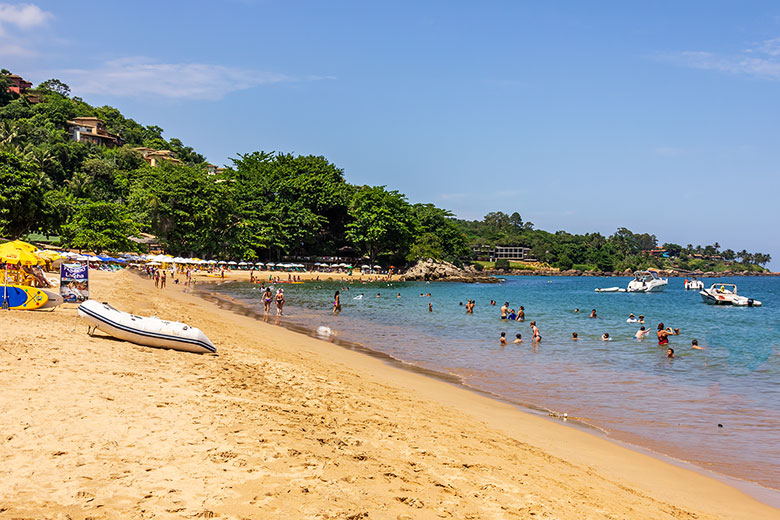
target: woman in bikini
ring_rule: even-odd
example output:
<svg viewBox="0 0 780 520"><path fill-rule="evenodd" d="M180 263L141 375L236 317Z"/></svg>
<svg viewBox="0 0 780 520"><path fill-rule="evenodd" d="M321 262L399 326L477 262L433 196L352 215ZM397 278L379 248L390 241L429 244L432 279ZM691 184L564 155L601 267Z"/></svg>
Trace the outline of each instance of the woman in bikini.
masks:
<svg viewBox="0 0 780 520"><path fill-rule="evenodd" d="M279 316L283 315L283 307L285 303L285 299L283 289L279 288L277 292L275 299L276 300L277 314Z"/></svg>
<svg viewBox="0 0 780 520"><path fill-rule="evenodd" d="M273 300L273 295L270 287L267 287L263 295L264 311L267 313L271 312L270 311L270 307Z"/></svg>
<svg viewBox="0 0 780 520"><path fill-rule="evenodd" d="M663 323L659 323L657 329L658 345L668 345L669 343L668 336L673 335L673 331L665 328Z"/></svg>
<svg viewBox="0 0 780 520"><path fill-rule="evenodd" d="M537 326L535 321L532 321L530 324L533 333L532 342L536 343L540 342L542 338L541 337L540 332Z"/></svg>
<svg viewBox="0 0 780 520"><path fill-rule="evenodd" d="M336 290L334 297L333 310L334 315L336 315L341 311L340 296L340 291Z"/></svg>

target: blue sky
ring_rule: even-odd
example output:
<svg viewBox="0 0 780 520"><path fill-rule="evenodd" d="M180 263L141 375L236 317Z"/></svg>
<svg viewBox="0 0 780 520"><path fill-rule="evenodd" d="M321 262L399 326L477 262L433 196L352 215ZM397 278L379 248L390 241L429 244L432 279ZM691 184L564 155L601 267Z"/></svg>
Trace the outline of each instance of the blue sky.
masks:
<svg viewBox="0 0 780 520"><path fill-rule="evenodd" d="M517 212L543 229L611 234L618 226L656 234L660 241L709 244L771 253L773 269L780 270L779 194L780 182L780 2L353 2L348 1L220 1L0 3L0 64L36 83L55 76L70 85L74 94L95 105L110 104L142 124L156 124L220 165L238 154L260 150L322 155L343 169L351 183L384 184L405 193L412 202L432 202L464 218L480 218L489 211Z"/></svg>

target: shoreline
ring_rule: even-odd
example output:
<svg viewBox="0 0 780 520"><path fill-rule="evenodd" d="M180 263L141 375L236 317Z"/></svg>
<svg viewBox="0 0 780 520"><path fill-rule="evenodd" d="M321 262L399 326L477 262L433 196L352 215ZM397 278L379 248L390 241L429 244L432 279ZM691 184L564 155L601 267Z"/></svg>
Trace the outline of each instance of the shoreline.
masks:
<svg viewBox="0 0 780 520"><path fill-rule="evenodd" d="M0 518L68 514L75 518L128 516L143 511L145 516L304 517L468 517L526 516L531 512L563 518L602 518L609 515L636 518L759 518L777 514L777 510L720 481L628 449L610 441L526 412L473 391L391 366L376 358L218 308L178 285L156 291L152 282L125 272L91 272L93 298L133 313L183 321L204 330L218 347L218 356L203 356L136 346L100 335L89 338L72 305L52 312L10 312L1 323L0 368L6 386L0 414L0 426L9 436L0 442L0 461L12 475L0 495Z"/></svg>
<svg viewBox="0 0 780 520"><path fill-rule="evenodd" d="M293 332L338 345L343 348L377 359L392 367L449 384L489 399L504 403L516 408L522 413L530 414L560 426L574 428L636 452L641 453L682 468L687 469L737 488L763 503L776 508L780 508L780 488L772 488L750 480L717 472L698 465L690 461L657 451L651 448L613 437L608 430L584 420L570 417L564 421L558 412L541 404L516 400L488 390L469 385L460 376L427 368L407 362L390 354L377 350L358 342L340 339L334 336L328 339L318 335L316 330L283 318L279 320L273 314L265 315L262 311L253 309L245 303L222 293L209 291L208 287L201 285L195 289L195 294L224 310L257 319L274 319L273 325L281 327ZM215 285L221 283L217 281L206 285ZM232 279L226 283L237 281Z"/></svg>

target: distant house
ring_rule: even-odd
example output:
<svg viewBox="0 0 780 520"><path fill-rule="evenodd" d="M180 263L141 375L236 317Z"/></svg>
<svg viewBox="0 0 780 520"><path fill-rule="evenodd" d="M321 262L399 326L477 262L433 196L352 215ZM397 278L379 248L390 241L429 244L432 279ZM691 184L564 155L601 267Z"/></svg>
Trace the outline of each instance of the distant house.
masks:
<svg viewBox="0 0 780 520"><path fill-rule="evenodd" d="M157 150L146 147L137 147L132 149L139 152L140 152L145 160L150 166L155 167L159 165L163 160L174 164L182 164L182 161L176 158L174 153L169 150Z"/></svg>
<svg viewBox="0 0 780 520"><path fill-rule="evenodd" d="M480 245L478 246L472 246L472 250L480 260L485 259L491 261L495 261L498 259L504 259L518 261L535 261L531 256L531 248L520 246L492 246Z"/></svg>
<svg viewBox="0 0 780 520"><path fill-rule="evenodd" d="M27 90L32 87L32 83L25 80L20 76L13 74L5 76L5 77L9 84L8 89L9 92L13 92L20 95L26 93Z"/></svg>
<svg viewBox="0 0 780 520"><path fill-rule="evenodd" d="M647 255L655 257L661 257L668 258L671 256L667 250L660 247L656 247L658 248L647 250L643 250L642 252Z"/></svg>
<svg viewBox="0 0 780 520"><path fill-rule="evenodd" d="M207 174L210 175L214 175L220 173L221 173L226 169L212 164L207 164L206 166Z"/></svg>
<svg viewBox="0 0 780 520"><path fill-rule="evenodd" d="M67 122L69 135L72 140L78 142L87 142L111 148L123 146L125 141L119 136L111 133L106 130L105 123L97 117L79 117Z"/></svg>

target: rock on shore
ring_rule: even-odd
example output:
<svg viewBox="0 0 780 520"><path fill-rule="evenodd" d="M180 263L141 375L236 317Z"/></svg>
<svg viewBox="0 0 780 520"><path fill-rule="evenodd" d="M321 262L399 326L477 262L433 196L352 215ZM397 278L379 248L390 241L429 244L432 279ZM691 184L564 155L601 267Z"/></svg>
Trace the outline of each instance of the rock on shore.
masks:
<svg viewBox="0 0 780 520"><path fill-rule="evenodd" d="M473 266L467 266L462 269L449 262L429 260L421 260L414 266L401 275L401 281L454 281L472 283L478 282L483 283L494 283L499 281L495 278L493 278L488 275L477 272Z"/></svg>

